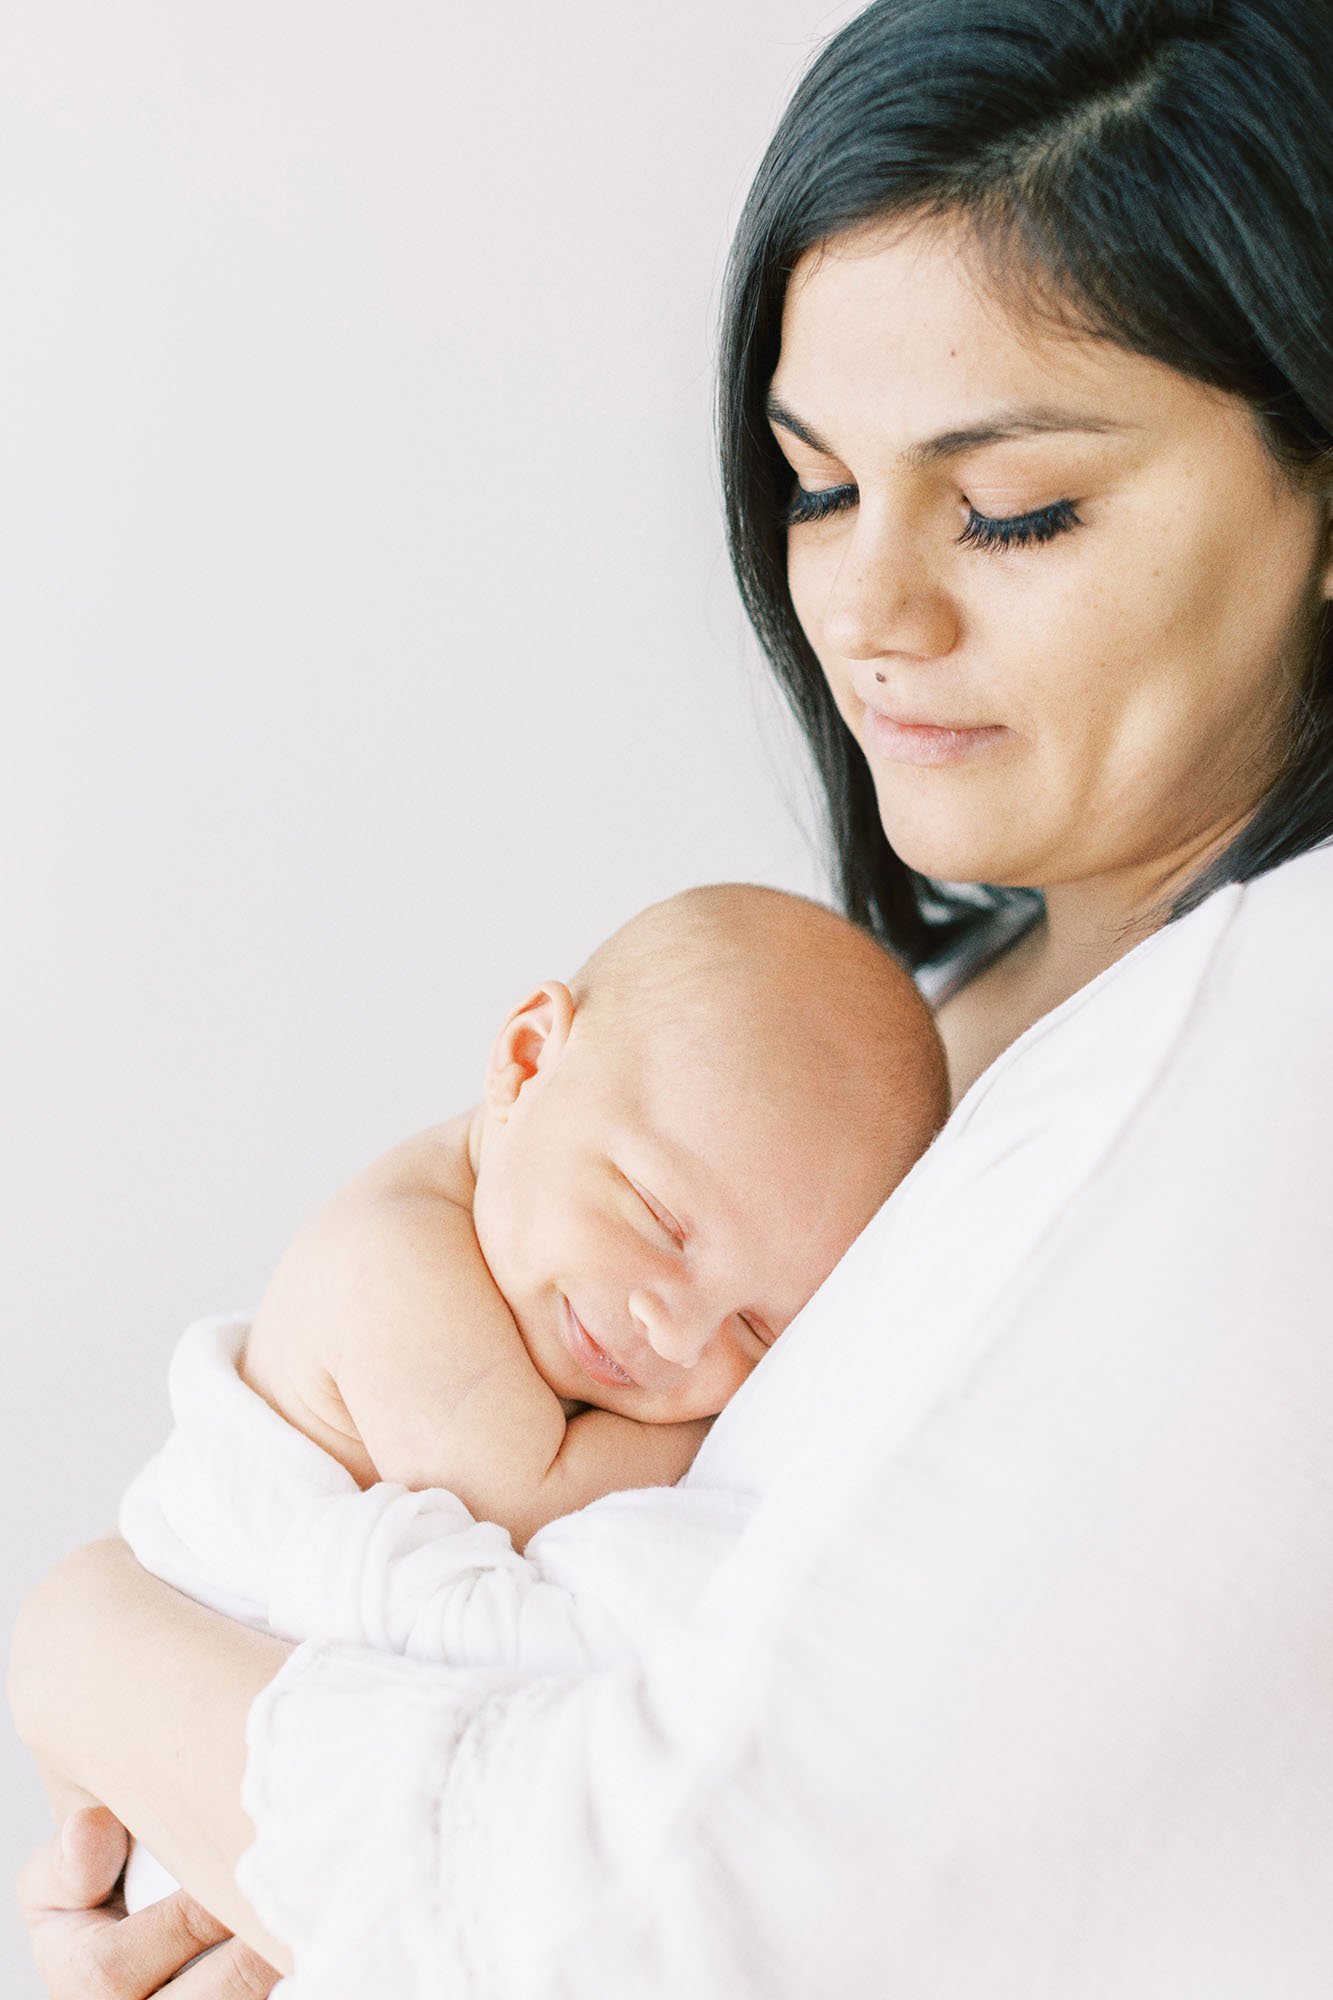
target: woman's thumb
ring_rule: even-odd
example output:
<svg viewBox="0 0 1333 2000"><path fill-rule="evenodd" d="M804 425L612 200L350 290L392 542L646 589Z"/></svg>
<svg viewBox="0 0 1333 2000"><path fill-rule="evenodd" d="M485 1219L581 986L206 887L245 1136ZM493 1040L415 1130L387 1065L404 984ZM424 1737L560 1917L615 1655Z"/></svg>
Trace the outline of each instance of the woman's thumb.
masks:
<svg viewBox="0 0 1333 2000"><path fill-rule="evenodd" d="M87 1807L74 1812L65 1819L60 1830L62 1870L68 1890L82 1903L89 1906L104 1900L110 1895L125 1864L128 1852L128 1834L112 1812L102 1807Z"/></svg>

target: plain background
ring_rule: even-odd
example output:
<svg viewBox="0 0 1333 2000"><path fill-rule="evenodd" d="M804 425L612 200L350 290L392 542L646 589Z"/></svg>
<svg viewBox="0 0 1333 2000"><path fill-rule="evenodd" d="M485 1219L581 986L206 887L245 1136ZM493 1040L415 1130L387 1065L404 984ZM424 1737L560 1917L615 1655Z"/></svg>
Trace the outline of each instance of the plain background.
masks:
<svg viewBox="0 0 1333 2000"><path fill-rule="evenodd" d="M779 110L816 44L858 9L800 0L679 0L670 8L306 0L8 0L0 16L0 410L2 952L4 1450L0 1627L59 1554L110 1525L119 1490L164 1433L164 1369L175 1334L195 1315L252 1304L290 1231L341 1180L397 1137L475 1101L485 1050L505 1011L540 977L564 974L629 912L692 881L747 878L822 893L800 756L746 632L724 556L710 417L716 312L729 229ZM10 1878L47 1822L35 1782L8 1728L0 1729L0 1877ZM39 1991L0 1882L0 1987L15 2000Z"/></svg>

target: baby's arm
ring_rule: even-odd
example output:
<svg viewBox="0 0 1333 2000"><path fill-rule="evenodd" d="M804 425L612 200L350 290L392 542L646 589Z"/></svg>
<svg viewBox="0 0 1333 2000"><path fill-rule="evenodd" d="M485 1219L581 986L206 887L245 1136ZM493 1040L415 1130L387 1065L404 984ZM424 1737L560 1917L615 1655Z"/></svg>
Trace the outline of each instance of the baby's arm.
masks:
<svg viewBox="0 0 1333 2000"><path fill-rule="evenodd" d="M708 1424L648 1425L600 1411L584 1411L567 1422L565 1406L537 1372L480 1252L461 1182L451 1182L446 1130L410 1141L364 1174L306 1225L286 1254L256 1315L247 1344L243 1376L278 1412L342 1462L362 1486L382 1477L415 1488L442 1486L455 1493L475 1516L507 1526L520 1549L539 1526L612 1490L675 1482L693 1460Z"/></svg>
<svg viewBox="0 0 1333 2000"><path fill-rule="evenodd" d="M537 1529L608 1494L633 1488L672 1485L688 1470L711 1426L712 1418L674 1423L646 1423L592 1407L568 1419L563 1440L540 1482L525 1498L515 1492L512 1518L505 1519L520 1550Z"/></svg>
<svg viewBox="0 0 1333 2000"><path fill-rule="evenodd" d="M749 1502L732 1493L699 1486L617 1493L574 1521L557 1520L519 1555L502 1525L476 1521L458 1498L444 1488L416 1491L383 1482L360 1492L350 1474L271 1410L237 1378L247 1324L235 1317L196 1323L178 1341L170 1366L171 1433L121 1502L120 1530L146 1569L207 1605L289 1640L323 1639L457 1665L565 1674L618 1663L688 1613L749 1515ZM669 1557L643 1568L644 1537L658 1536Z"/></svg>

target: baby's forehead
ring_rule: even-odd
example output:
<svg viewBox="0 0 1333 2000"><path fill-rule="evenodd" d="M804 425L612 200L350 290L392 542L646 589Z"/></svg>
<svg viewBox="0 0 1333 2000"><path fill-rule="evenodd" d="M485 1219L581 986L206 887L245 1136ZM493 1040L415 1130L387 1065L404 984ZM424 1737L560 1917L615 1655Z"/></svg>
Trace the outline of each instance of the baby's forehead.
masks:
<svg viewBox="0 0 1333 2000"><path fill-rule="evenodd" d="M728 1193L739 1183L753 1197L757 1192L752 1172L758 1159L790 1186L792 1177L815 1171L836 1144L845 1142L845 1168L851 1168L860 1100L859 1073L851 1059L823 1059L778 1038L762 1041L730 1029L725 1035L710 1035L702 1017L688 1030L660 1039L635 1072L630 1092L622 1100L640 1137L663 1156L680 1162L680 1171L695 1180L712 1182Z"/></svg>

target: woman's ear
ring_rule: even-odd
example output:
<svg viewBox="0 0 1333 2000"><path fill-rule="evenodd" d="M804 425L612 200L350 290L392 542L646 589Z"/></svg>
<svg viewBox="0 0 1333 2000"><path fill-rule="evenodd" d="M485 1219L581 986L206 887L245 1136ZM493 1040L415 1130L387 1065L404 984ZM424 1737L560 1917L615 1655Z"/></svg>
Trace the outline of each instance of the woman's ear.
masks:
<svg viewBox="0 0 1333 2000"><path fill-rule="evenodd" d="M485 1095L488 1110L502 1119L512 1107L525 1086L539 1074L548 1074L566 1046L576 1009L569 987L554 980L537 988L509 1014L491 1050L486 1072Z"/></svg>

